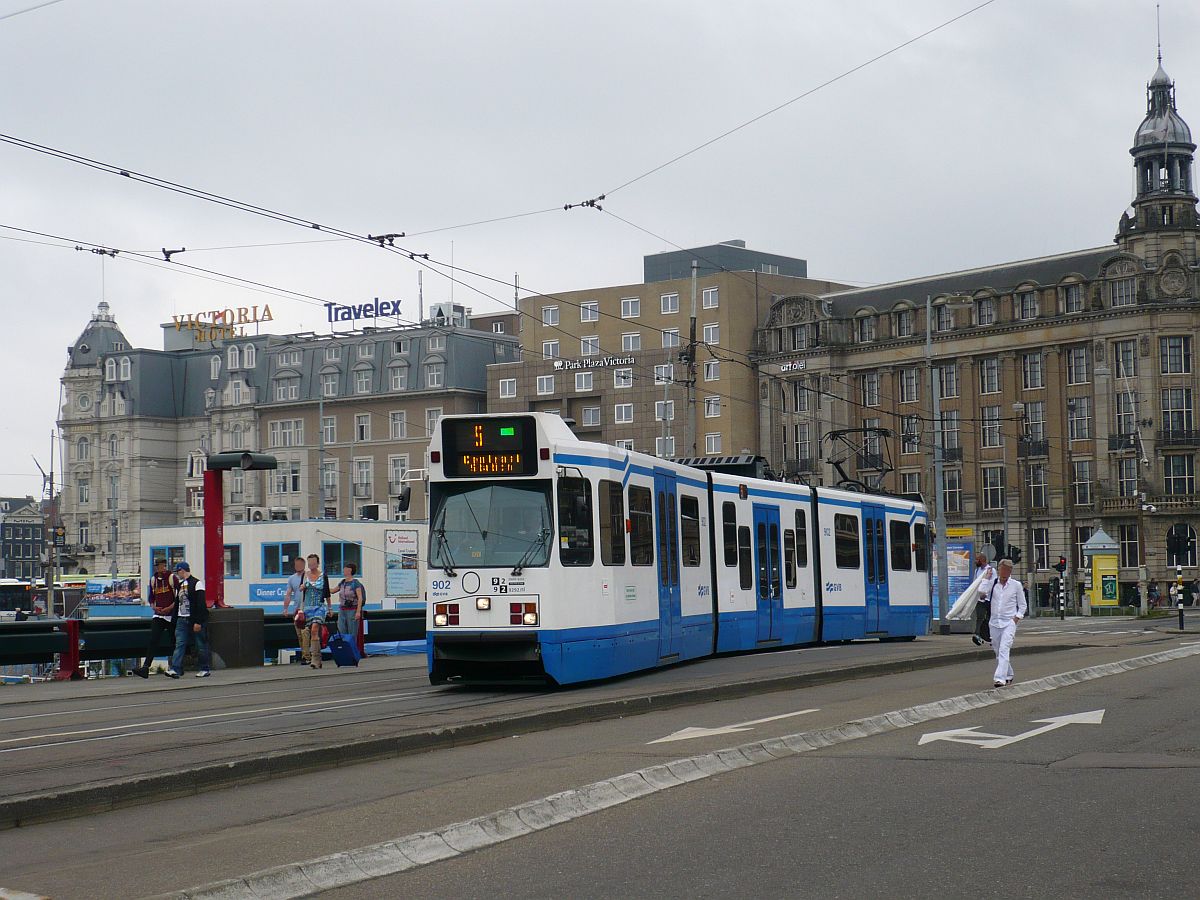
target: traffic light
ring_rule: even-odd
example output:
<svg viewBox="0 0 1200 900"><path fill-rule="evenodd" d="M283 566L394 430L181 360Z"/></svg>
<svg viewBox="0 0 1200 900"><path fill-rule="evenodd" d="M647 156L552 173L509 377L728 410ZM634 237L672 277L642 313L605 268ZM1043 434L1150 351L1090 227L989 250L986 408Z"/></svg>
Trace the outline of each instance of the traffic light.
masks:
<svg viewBox="0 0 1200 900"><path fill-rule="evenodd" d="M1067 566L1067 562L1065 556L1060 555L1057 564L1053 567L1060 575L1065 573Z"/></svg>
<svg viewBox="0 0 1200 900"><path fill-rule="evenodd" d="M993 531L991 534L991 541L995 551L996 559L1003 558L1006 554L1005 535L1005 531Z"/></svg>
<svg viewBox="0 0 1200 900"><path fill-rule="evenodd" d="M1022 553L1021 548L1015 545L1009 545L1007 556L1014 564L1014 565L1020 562L1022 557Z"/></svg>
<svg viewBox="0 0 1200 900"><path fill-rule="evenodd" d="M276 470L278 466L276 457L267 454L247 452L229 452L212 454L207 457L206 463L207 469L225 471L233 469L252 470Z"/></svg>

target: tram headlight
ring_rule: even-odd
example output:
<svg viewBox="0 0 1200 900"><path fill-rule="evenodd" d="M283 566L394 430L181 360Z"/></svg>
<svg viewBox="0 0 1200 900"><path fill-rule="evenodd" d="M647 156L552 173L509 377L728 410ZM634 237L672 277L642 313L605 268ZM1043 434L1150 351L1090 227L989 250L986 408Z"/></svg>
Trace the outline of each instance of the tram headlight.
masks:
<svg viewBox="0 0 1200 900"><path fill-rule="evenodd" d="M435 626L448 626L448 615L444 613L437 613L434 617L434 622Z"/></svg>
<svg viewBox="0 0 1200 900"><path fill-rule="evenodd" d="M523 624L529 626L536 626L538 623L538 616L537 612L525 612L523 615Z"/></svg>
<svg viewBox="0 0 1200 900"><path fill-rule="evenodd" d="M476 602L476 608L480 611L489 611L491 608L491 601L490 597L477 597Z"/></svg>

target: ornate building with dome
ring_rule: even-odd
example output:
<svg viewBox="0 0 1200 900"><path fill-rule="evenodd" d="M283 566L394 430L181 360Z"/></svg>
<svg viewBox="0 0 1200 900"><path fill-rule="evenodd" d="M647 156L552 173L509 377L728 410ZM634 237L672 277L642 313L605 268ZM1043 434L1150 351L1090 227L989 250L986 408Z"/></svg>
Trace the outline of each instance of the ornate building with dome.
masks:
<svg viewBox="0 0 1200 900"><path fill-rule="evenodd" d="M1147 109L1131 147L1137 189L1131 208L1121 215L1112 245L830 294L799 294L777 297L756 336L761 448L785 477L828 484L849 480L923 498L935 509L935 452L941 443L946 533L961 550L1013 546L1022 552L1017 572L1043 603L1060 554L1069 560L1069 575L1083 571L1082 544L1100 528L1119 544L1121 595L1157 579L1165 596L1180 564L1187 583L1196 578L1200 498L1195 477L1200 431L1196 424L1196 338L1200 317L1199 224L1193 174L1194 144L1161 61L1147 88ZM940 428L933 415L933 387L940 391ZM1071 577L1072 592L1082 593L1082 578ZM838 430L852 430L842 439L827 437Z"/></svg>

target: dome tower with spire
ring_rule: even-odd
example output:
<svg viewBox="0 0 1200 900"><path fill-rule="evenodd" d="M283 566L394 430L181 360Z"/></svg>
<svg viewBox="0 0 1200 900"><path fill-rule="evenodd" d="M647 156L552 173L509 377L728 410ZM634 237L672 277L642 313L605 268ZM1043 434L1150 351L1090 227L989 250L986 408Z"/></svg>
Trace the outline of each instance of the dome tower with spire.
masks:
<svg viewBox="0 0 1200 900"><path fill-rule="evenodd" d="M1135 191L1132 214L1122 215L1117 240L1123 249L1141 256L1152 266L1157 265L1166 251L1177 250L1183 253L1188 263L1196 263L1196 236L1200 229L1193 173L1193 161L1196 148L1189 127L1177 111L1174 83L1164 70L1160 52L1158 68L1147 87L1147 108L1145 116L1138 128L1130 154L1134 157Z"/></svg>

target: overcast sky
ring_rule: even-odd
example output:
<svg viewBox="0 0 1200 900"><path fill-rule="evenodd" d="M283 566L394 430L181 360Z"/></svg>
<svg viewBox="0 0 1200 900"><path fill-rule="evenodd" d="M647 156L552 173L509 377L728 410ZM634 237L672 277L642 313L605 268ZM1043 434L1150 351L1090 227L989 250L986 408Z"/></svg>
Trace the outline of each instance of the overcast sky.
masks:
<svg viewBox="0 0 1200 900"><path fill-rule="evenodd" d="M386 0L66 0L0 22L0 132L357 232L417 232L580 201L602 192L974 6L978 0L739 0L656 0L444 2ZM873 283L1108 244L1131 193L1130 147L1155 65L1155 5L1147 0L998 0L980 11L609 197L604 208L680 246L742 238L752 247L807 258L812 277ZM0 143L0 223L133 250L188 247L180 261L342 302L400 298L415 316L417 265L359 243L335 242L203 251L199 248L312 240L317 235ZM65 356L103 294L133 344L161 348L159 324L184 311L271 302L277 332L322 329L325 315L317 305L279 299L119 257L103 264L95 254L6 239L0 241L5 426L0 452L0 494L37 493L32 454L46 464ZM459 264L543 292L641 281L641 255L672 247L600 211L579 209L408 238L405 246ZM1163 0L1163 53L1184 116L1200 129L1200 3ZM483 312L511 299L512 289L468 278L492 298L456 286L455 299ZM449 298L448 282L426 269L425 303ZM0 16L34 5L37 0L0 0Z"/></svg>

